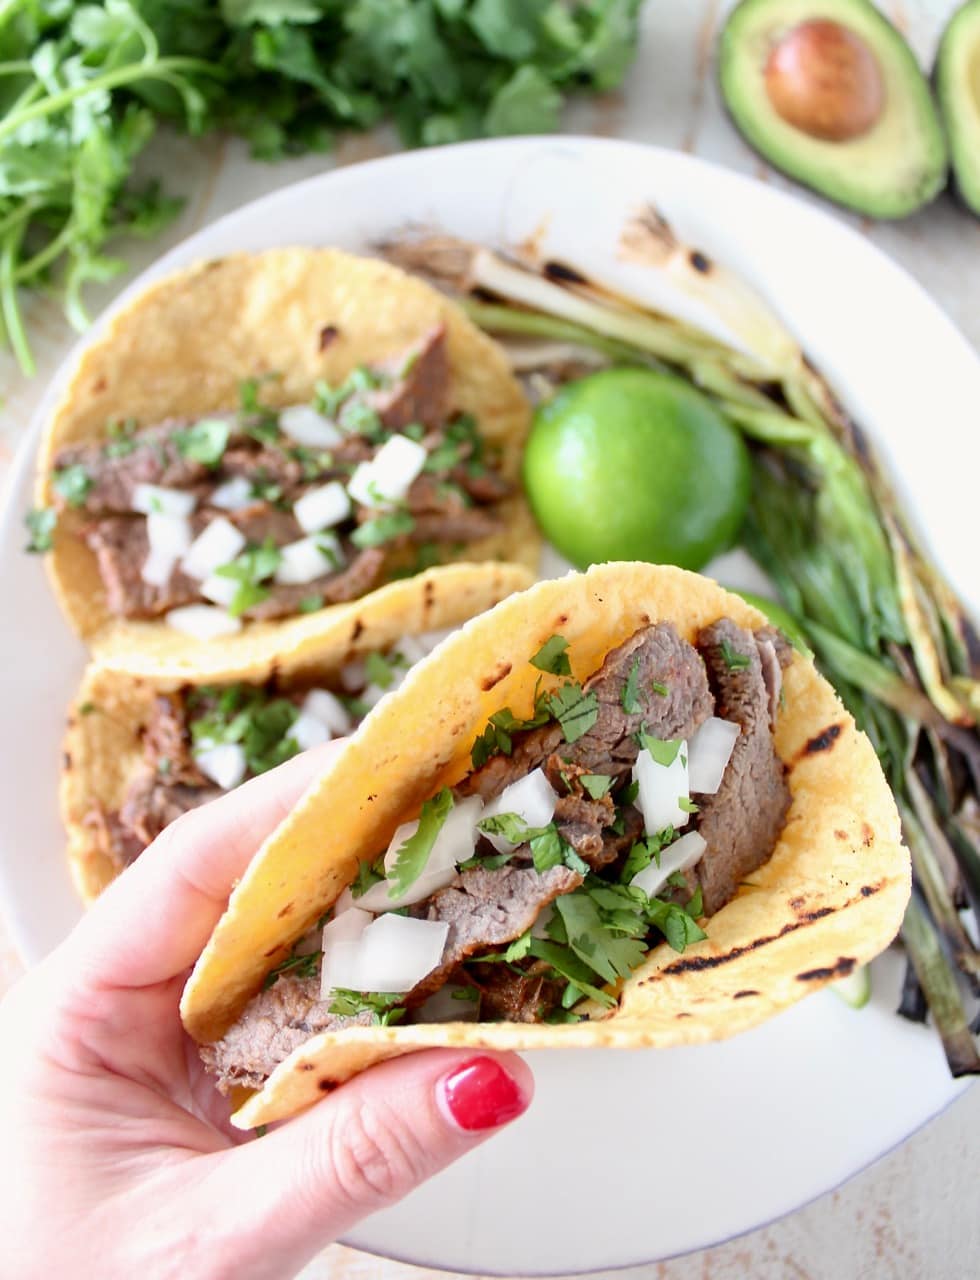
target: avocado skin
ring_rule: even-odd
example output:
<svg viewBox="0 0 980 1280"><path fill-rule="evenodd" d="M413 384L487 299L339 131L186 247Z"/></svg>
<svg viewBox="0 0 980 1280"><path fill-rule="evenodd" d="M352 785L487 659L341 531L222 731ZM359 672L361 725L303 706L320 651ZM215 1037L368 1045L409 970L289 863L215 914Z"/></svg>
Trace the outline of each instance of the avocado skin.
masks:
<svg viewBox="0 0 980 1280"><path fill-rule="evenodd" d="M808 5L780 0L741 0L731 12L718 38L716 67L720 93L726 112L745 141L772 167L838 205L877 220L904 219L930 203L947 185L948 155L944 132L926 79L901 33L869 0L813 0ZM918 169L907 181L902 181L895 147L881 146L874 156L867 155L867 142L878 138L891 114L887 103L883 117L857 143L863 144L860 162L854 163L855 143L826 143L783 123L767 98L763 64L749 69L756 83L745 85L746 72L740 47L747 31L766 22L779 32L813 18L830 19L859 32L872 49L884 69L903 84L908 107L916 115ZM792 146L778 140L778 132L792 130ZM907 147L908 135L903 132L903 145Z"/></svg>
<svg viewBox="0 0 980 1280"><path fill-rule="evenodd" d="M980 125L972 119L967 99L972 92L969 84L964 82L971 66L971 53L974 62L980 62L980 0L968 0L953 13L942 35L933 68L932 80L940 112L949 142L952 172L952 189L962 206L980 218Z"/></svg>

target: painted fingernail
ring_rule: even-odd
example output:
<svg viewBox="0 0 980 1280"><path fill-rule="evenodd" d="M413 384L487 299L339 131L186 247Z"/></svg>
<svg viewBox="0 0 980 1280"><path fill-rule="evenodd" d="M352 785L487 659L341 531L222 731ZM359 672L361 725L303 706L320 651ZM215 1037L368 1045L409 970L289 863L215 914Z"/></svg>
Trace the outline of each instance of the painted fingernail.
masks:
<svg viewBox="0 0 980 1280"><path fill-rule="evenodd" d="M495 1059L479 1056L445 1077L441 1086L447 1109L457 1125L465 1131L477 1131L497 1127L514 1119L524 1112L529 1100L519 1085Z"/></svg>

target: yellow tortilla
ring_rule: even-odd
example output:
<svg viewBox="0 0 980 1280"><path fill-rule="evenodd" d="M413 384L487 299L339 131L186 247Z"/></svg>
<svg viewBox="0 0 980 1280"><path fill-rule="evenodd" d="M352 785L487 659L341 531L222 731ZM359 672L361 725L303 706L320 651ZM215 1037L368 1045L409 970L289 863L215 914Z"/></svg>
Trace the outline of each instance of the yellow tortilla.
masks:
<svg viewBox="0 0 980 1280"><path fill-rule="evenodd" d="M310 616L303 644L290 652L282 652L274 663L254 652L248 662L238 661L203 673L178 661L162 672L131 651L124 665L91 664L70 710L64 746L59 794L62 816L68 837L68 858L74 884L88 905L118 873L117 865L107 854L97 826L91 820L92 811L117 812L143 759L141 728L147 722L156 696L189 684L245 680L263 683L275 673L281 681L314 682L322 676L329 676L359 655L388 647L403 636L456 626L531 583L531 575L518 565L455 565L435 568L415 578L393 583L342 609Z"/></svg>
<svg viewBox="0 0 980 1280"><path fill-rule="evenodd" d="M262 388L265 401L278 406L308 401L319 378L337 385L359 364L380 362L398 353L438 323L446 324L453 409L474 415L486 440L500 447L504 476L516 482L530 415L528 403L497 344L476 328L456 305L423 282L386 263L330 249L291 248L239 254L193 266L156 282L124 309L85 351L49 424L39 453L36 498L39 505L51 505L49 478L55 456L63 447L108 439L108 423L132 417L145 426L171 417L198 416L237 406L240 380L274 371L280 375ZM60 516L48 565L55 593L70 622L100 657L114 660L138 653L148 670L182 661L196 668L271 659L277 650L304 644L320 615L246 624L242 631L217 643L187 638L161 621L130 621L109 615L95 557L77 534L87 516L70 508ZM512 560L536 569L539 541L523 500L515 497L500 505L507 533L465 547L465 560ZM330 324L339 331L330 342L321 343L321 331Z"/></svg>
<svg viewBox="0 0 980 1280"><path fill-rule="evenodd" d="M679 955L661 944L625 984L616 1009L575 1025L454 1024L353 1028L316 1036L278 1067L263 1089L236 1112L235 1123L247 1128L291 1115L375 1060L433 1045L523 1049L574 1046L664 1046L720 1039L757 1023L884 950L898 930L910 890L909 857L902 845L897 810L872 747L810 661L797 654L784 675L785 700L775 731L776 748L786 766L792 806L772 858L707 925L708 938ZM675 568L637 564L611 564L532 587L471 622L413 671L399 690L362 728L316 786L265 844L238 885L185 989L181 1012L189 1032L202 1042L219 1038L276 963L350 882L360 861L373 859L399 824L440 786L454 784L470 770L470 747L491 713L509 705L517 716L530 715L538 672L527 660L554 633L566 638L573 673L583 680L600 666L605 654L644 624L669 619L686 639L723 615L754 629L766 624L763 614L709 580ZM337 822L336 796L344 795L343 822Z"/></svg>

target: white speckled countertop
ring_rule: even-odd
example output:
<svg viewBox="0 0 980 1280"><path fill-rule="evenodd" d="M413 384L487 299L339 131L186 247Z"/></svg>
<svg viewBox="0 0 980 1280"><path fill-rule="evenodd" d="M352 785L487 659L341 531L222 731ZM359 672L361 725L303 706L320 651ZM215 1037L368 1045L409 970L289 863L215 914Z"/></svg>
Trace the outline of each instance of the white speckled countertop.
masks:
<svg viewBox="0 0 980 1280"><path fill-rule="evenodd" d="M964 1280L980 1272L980 1219L976 1206L980 1089L973 1089L901 1147L839 1189L777 1223L713 1249L617 1274L669 1280ZM715 34L729 0L650 0L646 11L642 47L628 83L621 92L573 106L565 121L570 131L626 138L684 150L796 191L743 145L724 115L713 80L712 55ZM250 162L240 144L212 138L194 145L178 139L158 138L145 162L147 170L168 175L167 185L188 195L185 212L168 234L149 245L126 246L134 265L139 267L202 224L271 189L329 167L382 155L395 148L395 138L384 133L345 141L331 159L317 156L270 166ZM980 225L945 197L925 212L900 224L874 224L842 214L918 279L980 350ZM24 381L7 355L0 355L0 485L48 379L69 348L73 337L53 301L35 298L27 310L40 371L35 381ZM305 1280L409 1280L439 1275L334 1246L304 1272ZM924 64L930 64L938 34L957 0L889 0L881 6L909 38ZM21 966L0 931L0 993L16 979ZM800 1112L800 1160L806 1160L807 1115ZM113 295L112 289L91 295L94 309ZM609 1206L611 1231L616 1211Z"/></svg>

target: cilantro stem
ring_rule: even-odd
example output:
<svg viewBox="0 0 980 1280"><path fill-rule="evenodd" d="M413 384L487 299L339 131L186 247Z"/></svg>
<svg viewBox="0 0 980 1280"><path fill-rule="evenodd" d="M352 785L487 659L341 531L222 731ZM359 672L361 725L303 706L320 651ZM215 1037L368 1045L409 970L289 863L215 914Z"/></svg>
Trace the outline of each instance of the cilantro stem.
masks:
<svg viewBox="0 0 980 1280"><path fill-rule="evenodd" d="M19 74L33 74L33 68L30 61L11 61L9 62L0 63L0 77Z"/></svg>
<svg viewBox="0 0 980 1280"><path fill-rule="evenodd" d="M22 283L37 274L69 247L74 236L74 228L70 217L58 233L39 251L15 270L13 278L18 283Z"/></svg>
<svg viewBox="0 0 980 1280"><path fill-rule="evenodd" d="M15 260L28 220L24 218L6 232L0 251L0 302L8 340L22 370L30 377L35 371L35 366L18 306L15 282Z"/></svg>

